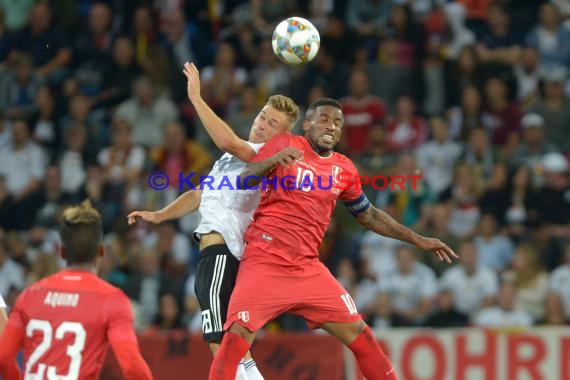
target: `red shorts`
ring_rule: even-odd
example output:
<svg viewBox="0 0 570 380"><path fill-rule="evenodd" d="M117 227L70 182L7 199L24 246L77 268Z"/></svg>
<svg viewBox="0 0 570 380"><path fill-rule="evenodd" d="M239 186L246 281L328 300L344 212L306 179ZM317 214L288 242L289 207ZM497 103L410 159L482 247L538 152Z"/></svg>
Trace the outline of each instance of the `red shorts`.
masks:
<svg viewBox="0 0 570 380"><path fill-rule="evenodd" d="M290 312L305 318L311 329L318 328L326 322L353 322L361 319L349 294L320 261L316 260L310 265L295 269L279 267L257 260L244 260L240 265L235 287L232 293L224 329L227 330L235 321L252 331L257 331L267 323L285 312Z"/></svg>

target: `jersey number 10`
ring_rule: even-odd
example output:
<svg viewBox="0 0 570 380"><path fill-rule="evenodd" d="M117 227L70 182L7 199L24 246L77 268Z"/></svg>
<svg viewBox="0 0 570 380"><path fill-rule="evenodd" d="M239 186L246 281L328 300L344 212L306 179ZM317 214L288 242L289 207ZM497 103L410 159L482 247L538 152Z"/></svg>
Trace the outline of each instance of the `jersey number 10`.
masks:
<svg viewBox="0 0 570 380"><path fill-rule="evenodd" d="M51 348L53 337L53 328L49 321L36 319L31 319L26 326L26 336L32 339L34 332L38 331L42 333L42 341L35 349L30 356L26 364L26 368L24 380L43 380L47 368L47 380L74 380L78 379L82 360L82 352L85 346L86 338L86 331L80 323L76 322L64 322L59 325L55 332L55 339L62 340L66 334L72 334L76 337L72 345L67 346L66 354L70 357L70 361L68 373L64 375L57 373L57 368L38 362L43 355ZM32 373L31 370L37 363L37 373Z"/></svg>

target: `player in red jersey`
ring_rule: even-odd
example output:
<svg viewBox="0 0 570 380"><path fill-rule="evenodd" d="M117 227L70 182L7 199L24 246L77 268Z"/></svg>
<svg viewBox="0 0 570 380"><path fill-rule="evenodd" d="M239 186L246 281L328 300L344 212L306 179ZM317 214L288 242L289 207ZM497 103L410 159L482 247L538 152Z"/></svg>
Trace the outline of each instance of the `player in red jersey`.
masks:
<svg viewBox="0 0 570 380"><path fill-rule="evenodd" d="M98 379L109 342L115 354L126 379L141 380L152 379L151 373L140 353L133 325L133 317L129 300L121 291L97 277L96 270L99 259L104 253L102 238L103 232L99 213L87 201L78 206L65 210L60 231L62 246L59 252L68 264L67 268L32 285L22 292L10 314L6 329L0 340L0 374L6 380L17 380L22 378L16 363L17 352L23 347L26 379L47 380L57 379L74 380Z"/></svg>
<svg viewBox="0 0 570 380"><path fill-rule="evenodd" d="M430 250L442 260L449 262L458 256L447 245L437 239L420 236L397 222L387 214L371 205L361 189L359 174L350 159L333 151L340 138L343 125L343 113L339 103L332 99L321 99L309 106L303 126L306 136L281 135L266 143L241 177L249 187L260 182L260 177L269 174L269 187L263 194L254 218L244 237L247 244L230 303L225 327L228 331L224 336L222 344L210 370L209 380L234 380L238 363L253 341L256 332L267 322L285 312L291 312L304 317L312 328L322 328L348 346L355 355L362 371L368 380L393 380L397 378L391 363L382 351L370 329L361 318L349 294L319 260L318 249L331 218L337 199L341 200L362 225L377 233L411 243L423 250Z"/></svg>

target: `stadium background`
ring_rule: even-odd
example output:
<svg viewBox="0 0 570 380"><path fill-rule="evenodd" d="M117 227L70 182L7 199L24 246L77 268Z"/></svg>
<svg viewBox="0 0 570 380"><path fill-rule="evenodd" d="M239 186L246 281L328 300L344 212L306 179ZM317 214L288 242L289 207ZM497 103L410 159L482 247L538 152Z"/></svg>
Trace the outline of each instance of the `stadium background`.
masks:
<svg viewBox="0 0 570 380"><path fill-rule="evenodd" d="M343 102L346 124L340 150L352 158L363 174L423 174L418 190L365 188L373 202L416 231L441 238L463 256L454 270L391 240L363 232L341 205L336 212L321 249L321 258L345 286L394 359L401 379L570 379L570 244L570 186L567 156L570 152L570 119L568 69L570 62L570 0L355 0L333 1L256 0L54 1L0 0L0 292L10 305L25 286L57 270L61 264L56 255L58 217L63 207L89 197L104 215L107 251L100 276L123 289L132 300L143 351L158 379L203 378L211 357L199 337L200 316L192 285L197 252L190 235L200 215L190 215L177 222L129 227L125 217L131 209L159 210L179 194L175 179L166 191L154 191L147 185L148 174L159 169L177 179L177 171L206 173L220 153L205 134L186 97L186 82L181 69L187 59L200 68L204 99L244 138L252 121L269 94L288 94L303 108L322 95L337 98ZM271 379L355 379L354 363L339 345L318 333L308 334L304 323L288 314L266 326L254 348L259 367ZM318 57L308 65L293 67L280 64L271 52L270 35L275 23L290 15L306 16L318 27L323 42ZM111 359L102 378L116 378Z"/></svg>

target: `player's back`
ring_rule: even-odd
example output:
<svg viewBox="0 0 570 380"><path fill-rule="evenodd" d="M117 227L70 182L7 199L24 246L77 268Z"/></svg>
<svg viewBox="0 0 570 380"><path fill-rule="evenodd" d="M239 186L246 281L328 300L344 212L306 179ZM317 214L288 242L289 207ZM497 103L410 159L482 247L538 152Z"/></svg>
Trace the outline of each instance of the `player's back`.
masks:
<svg viewBox="0 0 570 380"><path fill-rule="evenodd" d="M109 337L116 340L118 335L132 333L132 324L129 300L121 291L100 279L94 273L74 270L63 270L32 285L23 292L16 303L13 313L17 313L18 320L25 332L24 345L25 379L41 380L46 379L59 379L74 380L98 379L109 343ZM130 322L131 326L124 326Z"/></svg>

